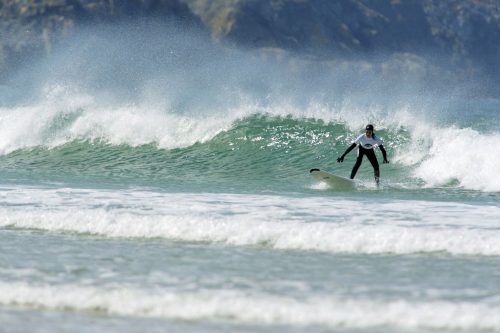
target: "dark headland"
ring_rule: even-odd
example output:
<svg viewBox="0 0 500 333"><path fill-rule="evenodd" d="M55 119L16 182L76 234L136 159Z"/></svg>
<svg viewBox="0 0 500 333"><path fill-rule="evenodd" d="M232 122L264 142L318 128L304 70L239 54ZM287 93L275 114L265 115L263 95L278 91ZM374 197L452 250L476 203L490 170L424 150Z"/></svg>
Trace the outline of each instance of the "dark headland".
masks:
<svg viewBox="0 0 500 333"><path fill-rule="evenodd" d="M89 0L5 0L0 3L0 82L6 80L32 59L50 56L53 49L63 41L71 37L80 27L153 20L174 22L201 31L207 39L219 44L250 49L272 57L278 57L291 54L307 61L331 62L331 66L338 66L355 58L359 61L376 57L381 60L381 68L403 67L406 71L416 71L437 68L456 80L480 82L487 93L497 95L499 91L500 73L500 1L494 0L274 0L267 1L247 0Z"/></svg>

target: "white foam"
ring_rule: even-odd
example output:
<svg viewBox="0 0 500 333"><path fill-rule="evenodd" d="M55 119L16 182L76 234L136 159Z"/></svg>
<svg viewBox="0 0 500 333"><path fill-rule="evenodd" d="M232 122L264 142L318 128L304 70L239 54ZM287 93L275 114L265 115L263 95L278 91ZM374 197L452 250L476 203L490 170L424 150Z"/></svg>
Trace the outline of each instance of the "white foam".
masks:
<svg viewBox="0 0 500 333"><path fill-rule="evenodd" d="M218 108L213 106L203 112L194 110L180 111L163 96L149 96L147 92L133 104L117 101L107 101L104 97L91 95L76 87L57 84L45 87L43 97L31 104L0 108L0 154L7 154L17 149L28 148L38 146L53 147L77 140L97 140L112 144L126 144L132 146L152 143L167 149L184 147L209 140L222 131L228 130L235 121L256 114L262 114L279 117L292 116L296 118L312 118L346 125L357 133L367 122L376 121L378 128L401 124L400 118L407 119L409 112L406 108L391 111L397 115L388 116L388 111L380 106L374 105L367 108L345 101L336 105L312 102L306 106L297 106L284 99L264 106L254 99L238 96L238 101Z"/></svg>
<svg viewBox="0 0 500 333"><path fill-rule="evenodd" d="M127 144L133 146L152 143L158 144L161 148L173 148L189 146L197 142L203 142L212 138L218 133L230 127L233 118L228 119L221 115L184 115L157 108L151 104L125 105L117 104L109 105L87 94L76 92L69 88L58 86L47 88L46 98L42 101L27 105L0 109L0 154L7 154L17 149L28 148L38 146L53 147L77 140L97 140L112 144Z"/></svg>
<svg viewBox="0 0 500 333"><path fill-rule="evenodd" d="M385 253L400 254L442 252L472 255L500 255L500 230L498 226L499 206L493 206L417 201L361 201L323 197L297 198L263 195L205 194L165 194L149 192L122 192L24 189L18 193L11 191L2 194L3 206L0 210L0 227L36 229L57 232L70 232L114 237L163 238L183 241L208 242L239 246L265 246L269 248L321 251L336 253Z"/></svg>
<svg viewBox="0 0 500 333"><path fill-rule="evenodd" d="M468 189L496 192L500 191L500 145L495 143L500 141L500 134L481 134L475 130L469 129L445 128L447 129L436 129L432 131L432 144L428 156L419 166L415 171L415 175L423 179L431 186L443 185L451 181L458 181L459 185Z"/></svg>
<svg viewBox="0 0 500 333"><path fill-rule="evenodd" d="M383 300L377 299L344 299L333 296L312 297L300 299L277 295L271 295L247 291L229 290L200 290L196 292L176 292L166 289L146 290L128 286L100 287L72 285L33 285L21 282L7 283L0 282L0 304L31 309L42 309L79 312L83 311L125 316L141 316L165 318L181 320L226 320L231 322L267 325L288 325L297 326L320 325L333 328L356 328L387 327L403 329L489 330L500 330L500 305L493 303L430 301Z"/></svg>

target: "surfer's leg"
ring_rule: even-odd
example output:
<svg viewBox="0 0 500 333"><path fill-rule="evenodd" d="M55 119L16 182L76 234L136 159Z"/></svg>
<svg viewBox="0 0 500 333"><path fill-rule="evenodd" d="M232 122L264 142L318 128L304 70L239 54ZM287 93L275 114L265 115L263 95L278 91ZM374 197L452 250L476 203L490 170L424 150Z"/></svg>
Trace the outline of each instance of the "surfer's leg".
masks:
<svg viewBox="0 0 500 333"><path fill-rule="evenodd" d="M375 180L377 185L379 185L380 174L379 165L378 161L375 154L373 150L370 150L370 151L366 153L366 155L372 165L372 166L374 169L374 174Z"/></svg>
<svg viewBox="0 0 500 333"><path fill-rule="evenodd" d="M364 154L364 150L363 150L360 148L358 148L358 155L355 164L352 169L350 178L353 179L354 179L355 176L362 162L362 161Z"/></svg>

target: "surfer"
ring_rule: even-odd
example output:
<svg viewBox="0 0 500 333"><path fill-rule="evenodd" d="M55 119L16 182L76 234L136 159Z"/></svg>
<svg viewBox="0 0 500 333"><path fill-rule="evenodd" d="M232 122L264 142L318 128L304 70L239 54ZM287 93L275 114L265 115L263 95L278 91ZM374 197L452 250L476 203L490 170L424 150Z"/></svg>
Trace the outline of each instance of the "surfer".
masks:
<svg viewBox="0 0 500 333"><path fill-rule="evenodd" d="M379 137L375 135L374 130L374 125L368 124L365 128L365 134L359 135L341 156L337 158L337 162L342 163L345 156L357 146L358 146L358 154L355 165L353 167L350 177L352 179L354 178L362 162L364 156L366 155L372 166L373 166L375 179L378 186L379 184L380 173L378 161L374 152L374 148L378 146L382 152L384 164L388 163L386 151L383 146L382 141Z"/></svg>

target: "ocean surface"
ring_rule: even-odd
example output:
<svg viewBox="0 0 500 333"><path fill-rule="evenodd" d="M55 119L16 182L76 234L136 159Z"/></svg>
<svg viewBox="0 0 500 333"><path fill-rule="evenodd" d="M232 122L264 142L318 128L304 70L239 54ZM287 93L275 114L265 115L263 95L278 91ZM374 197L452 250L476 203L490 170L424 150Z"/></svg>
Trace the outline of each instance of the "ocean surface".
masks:
<svg viewBox="0 0 500 333"><path fill-rule="evenodd" d="M449 332L500 332L500 100L444 95L398 93L368 97L353 94L329 95L328 89L321 91L304 83L299 92L289 88L296 83L280 71L248 78L238 62L226 68L232 78L225 79L221 63L203 63L208 72L184 60L180 73L163 67L160 81L140 80L141 93L108 76L117 68L105 63L97 65L83 61L78 68L57 62L64 73L86 76L83 84L56 76L28 87L13 84L0 87L0 332ZM353 150L340 165L335 160L368 123L373 123L387 150L390 164L381 165L381 187L376 188L370 163L365 160L358 173L356 191L340 191L315 181L308 173L312 167L348 176L357 154ZM114 84L111 92L94 82ZM154 72L135 68L147 78ZM271 89L261 82L273 82Z"/></svg>

